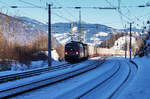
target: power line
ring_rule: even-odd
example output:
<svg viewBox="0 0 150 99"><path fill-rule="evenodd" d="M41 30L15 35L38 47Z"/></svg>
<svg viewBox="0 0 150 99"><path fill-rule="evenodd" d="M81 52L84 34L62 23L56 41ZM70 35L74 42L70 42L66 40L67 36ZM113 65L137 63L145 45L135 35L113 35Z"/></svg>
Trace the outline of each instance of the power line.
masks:
<svg viewBox="0 0 150 99"><path fill-rule="evenodd" d="M67 18L56 13L52 12L53 14L61 18L63 18L63 19L72 23L73 21Z"/></svg>
<svg viewBox="0 0 150 99"><path fill-rule="evenodd" d="M121 0L118 0L118 9L120 9L120 6Z"/></svg>
<svg viewBox="0 0 150 99"><path fill-rule="evenodd" d="M112 5L108 0L104 0L111 6L114 7L114 5Z"/></svg>
<svg viewBox="0 0 150 99"><path fill-rule="evenodd" d="M123 28L125 28L125 25L124 24L122 15L119 13L120 15L120 17ZM118 10L120 10L120 6L121 0L118 0Z"/></svg>
<svg viewBox="0 0 150 99"><path fill-rule="evenodd" d="M56 9L69 8L77 9L80 8L80 9L83 8L88 8L101 9L115 9L117 8L105 7L52 7L52 9ZM32 3L21 0L19 0L20 2L33 6L29 8L36 8L47 9L47 7L44 7L36 5ZM56 13L53 13L53 14L66 20L70 22L74 22L73 21L63 16ZM12 8L27 8L29 7L15 6L9 6Z"/></svg>
<svg viewBox="0 0 150 99"><path fill-rule="evenodd" d="M32 3L20 0L19 0L20 2L30 5L34 7L40 8L44 8L44 7L36 5Z"/></svg>
<svg viewBox="0 0 150 99"><path fill-rule="evenodd" d="M131 20L123 14L120 9L120 2L122 1L118 0L118 7L115 8L119 8L117 10L120 16L121 22L124 29L125 27L124 23L123 20L124 22L123 17L124 17L129 20ZM115 7L115 6L111 4L112 3L107 0L105 0L111 7Z"/></svg>
<svg viewBox="0 0 150 99"><path fill-rule="evenodd" d="M57 13L56 16L60 17L61 16L62 18L72 23L73 21L67 18L62 16L62 12L62 11L58 10L59 12L59 16ZM75 17L73 15L68 12L68 8L67 10L64 11L70 15L68 16ZM63 6L61 4L57 2L57 4L58 6ZM61 9L62 7L59 8ZM54 3L53 2L53 4L54 4ZM60 15L60 14L61 14L61 15Z"/></svg>
<svg viewBox="0 0 150 99"><path fill-rule="evenodd" d="M24 1L20 0L19 1L32 6L35 7L43 9L46 9L47 11L47 7L42 7L29 2ZM53 12L52 13L57 16L70 22L74 22L73 21L63 16ZM61 9L63 7L51 7L51 9Z"/></svg>
<svg viewBox="0 0 150 99"><path fill-rule="evenodd" d="M122 13L121 8L137 7L139 8L148 7L150 6L150 5L146 4L147 5L132 6L121 6L121 0L118 0L118 5L116 8L115 6L111 4L112 3L107 0L104 0L112 7L52 7L52 9L61 9L65 8L70 9L79 9L77 8L84 9L101 9L99 10L104 9L108 9L117 10L119 12L122 23L123 24L124 24L123 21L123 17L130 21L131 21L131 18L130 18L124 14ZM29 5L31 6L8 6L6 7L15 8L35 8L46 9L47 11L47 7L45 6L40 6L26 1L20 0L17 1L21 2ZM74 22L69 19L63 16L58 14L59 13L53 13L53 14L66 20L70 22ZM8 4L2 1L0 1L2 3L6 5L8 5ZM70 13L68 14L72 16ZM67 9L66 11L68 11Z"/></svg>
<svg viewBox="0 0 150 99"><path fill-rule="evenodd" d="M68 9L64 11L69 14L71 17L77 20L77 18L71 13L70 13ZM58 2L56 2L58 6L63 6ZM55 1L57 0L53 0ZM59 10L59 12L60 12L60 11ZM61 11L61 13L62 13L62 12Z"/></svg>

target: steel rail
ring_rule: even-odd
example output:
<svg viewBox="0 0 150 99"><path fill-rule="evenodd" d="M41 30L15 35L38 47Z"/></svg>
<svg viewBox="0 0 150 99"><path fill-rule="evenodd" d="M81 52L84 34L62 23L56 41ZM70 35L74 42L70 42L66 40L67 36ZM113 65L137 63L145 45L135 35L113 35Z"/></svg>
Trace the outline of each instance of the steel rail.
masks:
<svg viewBox="0 0 150 99"><path fill-rule="evenodd" d="M119 68L109 77L103 81L101 82L97 85L96 86L89 90L85 93L76 98L76 99L80 99L88 94L93 91L97 88L101 86L101 85L109 80L118 72L120 68L120 64L119 63ZM125 83L126 83L130 76L132 71L131 68L131 66L128 62L129 70L129 71L126 77L123 81L119 86L117 89L116 87L116 89L108 98L108 99L112 99L113 96L118 92L119 92L119 91ZM135 66L138 71L138 65L136 65L136 63L132 61L131 63L135 65Z"/></svg>
<svg viewBox="0 0 150 99"><path fill-rule="evenodd" d="M99 60L98 60L93 63L87 65L81 68L79 68L77 69L63 74L57 75L53 77L49 77L45 79L33 82L29 82L28 84L19 85L15 87L6 89L0 90L0 98L5 98L16 95L16 94L26 92L34 89L39 88L43 86L45 86L49 84L51 84L64 80L68 79L81 74L89 71L94 69L98 67L102 64L104 63L105 59L103 59L100 63Z"/></svg>
<svg viewBox="0 0 150 99"><path fill-rule="evenodd" d="M129 70L128 74L124 80L120 85L109 97L109 99L112 99L114 95L118 92L119 92L119 91L128 80L130 76L132 71L131 66L128 62L127 62L129 69ZM130 61L136 68L138 71L138 66L135 62L131 61Z"/></svg>
<svg viewBox="0 0 150 99"><path fill-rule="evenodd" d="M1 76L0 77L0 83L2 83L15 80L25 78L34 76L42 74L42 73L51 72L58 70L67 68L73 65L69 64L62 64L60 65L49 68L44 68L33 70L31 70L19 73L12 74Z"/></svg>
<svg viewBox="0 0 150 99"><path fill-rule="evenodd" d="M80 99L88 94L103 84L113 77L120 69L120 63L116 71L112 74L106 79L98 84L94 87L83 94L76 98L76 99ZM115 65L116 65L116 64L115 63Z"/></svg>

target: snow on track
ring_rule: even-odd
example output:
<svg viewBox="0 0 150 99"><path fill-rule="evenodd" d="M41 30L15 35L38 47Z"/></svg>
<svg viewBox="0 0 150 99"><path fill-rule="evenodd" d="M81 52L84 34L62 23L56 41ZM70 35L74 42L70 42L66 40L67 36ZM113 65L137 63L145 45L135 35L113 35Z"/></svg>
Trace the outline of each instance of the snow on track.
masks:
<svg viewBox="0 0 150 99"><path fill-rule="evenodd" d="M36 99L73 99L77 98L86 99L97 99L101 98L103 99L110 98L114 99L119 98L120 94L121 96L122 94L126 88L130 83L133 79L136 74L137 68L134 66L129 66L132 64L128 62L130 61L123 60L109 59L108 61L103 64L99 67L90 71L84 73L78 76L72 77L74 78L68 79L60 82L54 83L56 84L46 86L39 89L33 90L29 92L13 97L10 98L13 99L31 99L29 98ZM85 62L86 63L82 63L82 65L87 63ZM133 72L130 72L130 68L131 70Z"/></svg>
<svg viewBox="0 0 150 99"><path fill-rule="evenodd" d="M149 77L150 73L150 57L147 57L145 56L141 58L138 57L132 60L138 65L138 69L137 74L135 78L131 83L122 94L118 99L150 99L150 75Z"/></svg>
<svg viewBox="0 0 150 99"><path fill-rule="evenodd" d="M127 60L121 60L124 62L121 62L125 64L128 65L129 69L129 73L128 74L124 80L121 84L112 95L111 97L108 98L115 99L121 99L119 98L126 89L131 83L135 77L138 70L138 67L134 64L131 62ZM121 65L124 66L123 64Z"/></svg>
<svg viewBox="0 0 150 99"><path fill-rule="evenodd" d="M82 74L79 76L77 76L73 78L65 80L66 81L59 82L53 85L46 86L46 87L35 90L34 90L31 92L25 93L21 95L11 98L12 99L22 99L20 98L27 99L31 98L36 99L56 99L54 98L59 99L68 99L76 97L82 94L88 90L86 88L90 89L91 88L94 86L95 86L96 83L93 83L93 80L97 79L97 75L103 75L103 76L98 79L100 80L104 79L103 80L113 72L112 69L113 67L113 69L117 69L116 67L112 66L112 63L110 63L104 66L103 65L97 68ZM106 73L108 70L112 72L110 72ZM89 84L92 84L92 86L89 86ZM105 74L105 77L104 75L102 74Z"/></svg>
<svg viewBox="0 0 150 99"><path fill-rule="evenodd" d="M64 79L68 77L70 77L79 73L86 72L84 71L90 70L95 68L97 66L94 66L96 61L96 65L104 63L102 62L104 61L101 61L97 63L97 60L88 60L90 61L86 61L86 65L84 64L79 63L77 64L73 64L73 68L72 65L68 68L63 70L55 71L57 72L46 73L39 76L31 77L18 80L6 83L0 85L0 97L4 97L10 95L11 95L22 92L28 90L39 87L40 86L54 82L58 81L62 79ZM77 66L74 66L75 65Z"/></svg>
<svg viewBox="0 0 150 99"><path fill-rule="evenodd" d="M125 65L127 64L124 64L119 61L119 64L118 64L120 67L118 71L116 71L116 73L110 78L103 83L100 83L98 87L97 87L91 92L81 98L82 99L97 99L98 97L101 98L106 99L110 98L110 97L118 87L123 81L125 79L129 72L129 70L128 66Z"/></svg>

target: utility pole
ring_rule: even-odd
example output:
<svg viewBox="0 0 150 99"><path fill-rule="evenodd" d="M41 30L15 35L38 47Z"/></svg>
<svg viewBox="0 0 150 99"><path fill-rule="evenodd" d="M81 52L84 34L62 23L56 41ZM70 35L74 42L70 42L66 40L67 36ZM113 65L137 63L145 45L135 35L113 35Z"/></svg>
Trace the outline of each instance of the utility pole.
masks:
<svg viewBox="0 0 150 99"><path fill-rule="evenodd" d="M125 31L125 58L127 58L127 36L126 38L127 34L127 31ZM125 28L126 30L126 26L125 24Z"/></svg>
<svg viewBox="0 0 150 99"><path fill-rule="evenodd" d="M132 30L132 23L130 23L130 42L129 46L130 52L130 61L132 57L131 55L132 53L131 54L132 46L132 32L131 34Z"/></svg>
<svg viewBox="0 0 150 99"><path fill-rule="evenodd" d="M83 41L85 44L86 42L86 31L83 31L84 36Z"/></svg>
<svg viewBox="0 0 150 99"><path fill-rule="evenodd" d="M125 34L125 58L127 58L127 38Z"/></svg>
<svg viewBox="0 0 150 99"><path fill-rule="evenodd" d="M51 6L52 5L48 4L48 67L51 67Z"/></svg>
<svg viewBox="0 0 150 99"><path fill-rule="evenodd" d="M97 34L99 31L99 24L96 24Z"/></svg>
<svg viewBox="0 0 150 99"><path fill-rule="evenodd" d="M73 23L71 23L71 41L73 41Z"/></svg>
<svg viewBox="0 0 150 99"><path fill-rule="evenodd" d="M79 8L79 34L78 39L81 43L82 40L81 39L82 32L81 25L81 8Z"/></svg>
<svg viewBox="0 0 150 99"><path fill-rule="evenodd" d="M82 34L81 21L81 8L88 8L86 7L74 7L72 8L79 9L79 31L78 40L81 41L83 40L81 38ZM115 7L87 7L89 8L93 8L96 9L94 8L98 9L103 10L101 9L106 10L117 10L117 8Z"/></svg>
<svg viewBox="0 0 150 99"><path fill-rule="evenodd" d="M148 33L148 40L150 37L150 21L147 21L147 24L149 24Z"/></svg>

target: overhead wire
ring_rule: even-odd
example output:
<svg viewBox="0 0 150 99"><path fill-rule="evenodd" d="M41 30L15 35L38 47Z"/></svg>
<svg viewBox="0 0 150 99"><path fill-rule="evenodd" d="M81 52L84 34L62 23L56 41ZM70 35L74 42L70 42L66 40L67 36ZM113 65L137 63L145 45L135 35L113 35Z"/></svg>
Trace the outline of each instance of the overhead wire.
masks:
<svg viewBox="0 0 150 99"><path fill-rule="evenodd" d="M32 3L21 0L19 0L19 1L32 6L35 7L47 10L49 8L45 7L39 6ZM59 13L52 12L53 15L54 13L54 15L63 19L67 21L71 22L73 21L63 16L58 14ZM61 9L63 7L54 7L51 9Z"/></svg>
<svg viewBox="0 0 150 99"><path fill-rule="evenodd" d="M121 23L123 27L124 29L125 27L124 20L123 19L123 15L125 17L120 10L120 0L118 0L118 5L117 10L120 16ZM109 4L109 6L115 7L116 6L112 5L112 3L107 0L104 0Z"/></svg>
<svg viewBox="0 0 150 99"><path fill-rule="evenodd" d="M126 15L122 13L121 8L126 8L128 9L128 13L129 13L129 9L127 8L131 7L140 7L138 6L121 6L120 2L122 1L120 0L118 0L118 7L115 7L110 1L106 0L105 1L112 7L81 7L79 8L92 9L105 9L109 8L107 9L115 8L113 9L117 8L118 13L119 11L120 17L120 18L122 21L122 24L125 24L123 22L126 21L128 22L132 20L132 19L127 16ZM31 6L8 6L9 5L8 4L2 1L0 1L0 3L2 3L6 5L9 7L14 8L34 8L47 9L45 10L49 9L46 7L37 5L30 2L29 2L22 0L18 0L18 1L29 5ZM53 14L67 21L72 22L74 22L68 18L64 17L64 16L54 12L52 12ZM56 9L67 8L71 8L75 9L78 7L52 7L52 9ZM73 17L73 15L68 12L68 11L67 9L67 13L71 16ZM43 0L40 0L41 3ZM58 4L60 5L59 2ZM144 17L143 15L142 17ZM113 1L114 3L114 0Z"/></svg>
<svg viewBox="0 0 150 99"><path fill-rule="evenodd" d="M126 28L124 24L123 18L121 14L119 12L120 16L120 17L123 28ZM120 10L120 7L121 0L118 0L118 10ZM122 11L120 11L120 12L121 12Z"/></svg>
<svg viewBox="0 0 150 99"><path fill-rule="evenodd" d="M19 1L26 4L30 5L34 7L40 8L44 8L43 7L36 5L32 3L21 0L17 0Z"/></svg>
<svg viewBox="0 0 150 99"><path fill-rule="evenodd" d="M49 8L41 6L25 1L21 0L17 0L20 2L24 3L28 5L31 5L29 6L9 6L7 7L14 8L35 8L46 9L46 10ZM61 15L60 15L57 13L52 12L53 14L67 21L72 22L73 22L73 21ZM105 9L102 7L79 7L82 8L87 8L100 9ZM52 7L52 9L61 9L62 7ZM65 8L70 8L77 9L77 7L63 7ZM42 1L41 0L41 2L42 2ZM107 8L106 7L106 9L107 9ZM82 22L83 22L83 21L82 20Z"/></svg>
<svg viewBox="0 0 150 99"><path fill-rule="evenodd" d="M60 15L57 13L52 12L53 14L63 19L72 23L73 21L61 15Z"/></svg>
<svg viewBox="0 0 150 99"><path fill-rule="evenodd" d="M149 18L148 17L150 14L150 12L147 13L140 16L135 16L134 20L135 18L135 22L137 22L137 21L141 23L145 21L146 20L150 20L145 18ZM144 6L145 7L149 7L150 5L148 3L147 5L148 1L147 3L145 1ZM143 25L140 27L144 27L144 23ZM138 25L139 25L139 24L138 23Z"/></svg>
<svg viewBox="0 0 150 99"><path fill-rule="evenodd" d="M70 16L76 20L78 19L71 13L70 13L68 9L64 11L70 15L68 16ZM61 2L56 2L57 1L55 0L56 4L57 3L58 6L63 6L59 3ZM61 11L61 13L62 13L62 12Z"/></svg>
<svg viewBox="0 0 150 99"><path fill-rule="evenodd" d="M117 6L118 9L117 10L120 15L128 20L128 22L133 20L127 16L125 14L124 15L120 9L123 7L122 5L121 7L119 1L121 0L119 0L118 3L118 8ZM110 6L114 7L114 5L110 4L112 3L107 0L105 0ZM125 7L127 7L127 6L123 6Z"/></svg>

